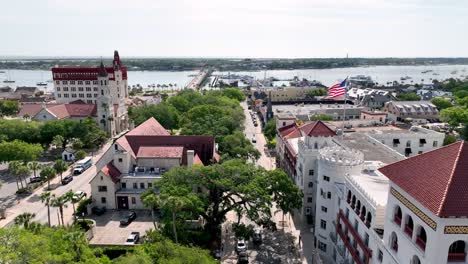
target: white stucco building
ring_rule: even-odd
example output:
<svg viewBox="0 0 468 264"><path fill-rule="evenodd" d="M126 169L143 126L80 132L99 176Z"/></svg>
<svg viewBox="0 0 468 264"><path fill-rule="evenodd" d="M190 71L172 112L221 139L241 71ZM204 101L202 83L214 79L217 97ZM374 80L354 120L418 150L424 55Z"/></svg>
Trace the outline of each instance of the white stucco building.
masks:
<svg viewBox="0 0 468 264"><path fill-rule="evenodd" d="M115 141L112 147L101 158L96 164L98 173L90 182L93 205L113 209L144 209L140 197L143 192L152 187L154 182L160 179L164 173L172 168L181 166L206 165L216 161L214 137L210 136L173 136L153 118L151 118Z"/></svg>
<svg viewBox="0 0 468 264"><path fill-rule="evenodd" d="M321 149L319 161L319 180L322 173L328 177L326 181L318 184L326 192L332 187L330 202L327 197L318 198L315 231L317 247L325 262L366 264L371 263L408 263L413 264L468 263L466 258L468 238L468 192L466 188L468 181L468 143L458 142L448 146L387 165L377 161L361 161L366 152L338 149L336 147ZM331 181L343 179L343 183L335 182L330 185Z"/></svg>
<svg viewBox="0 0 468 264"><path fill-rule="evenodd" d="M431 150L441 147L445 138L445 134L417 126L414 126L409 129L402 129L395 127L392 129L375 129L368 132L369 136L377 140L391 148L408 157L424 153Z"/></svg>

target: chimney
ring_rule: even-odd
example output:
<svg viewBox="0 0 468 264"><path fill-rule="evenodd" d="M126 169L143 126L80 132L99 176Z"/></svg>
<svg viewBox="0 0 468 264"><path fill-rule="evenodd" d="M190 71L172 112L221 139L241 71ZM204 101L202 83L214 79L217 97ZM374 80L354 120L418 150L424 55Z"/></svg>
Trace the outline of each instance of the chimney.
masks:
<svg viewBox="0 0 468 264"><path fill-rule="evenodd" d="M194 150L187 150L187 167L191 167L193 166L194 158Z"/></svg>

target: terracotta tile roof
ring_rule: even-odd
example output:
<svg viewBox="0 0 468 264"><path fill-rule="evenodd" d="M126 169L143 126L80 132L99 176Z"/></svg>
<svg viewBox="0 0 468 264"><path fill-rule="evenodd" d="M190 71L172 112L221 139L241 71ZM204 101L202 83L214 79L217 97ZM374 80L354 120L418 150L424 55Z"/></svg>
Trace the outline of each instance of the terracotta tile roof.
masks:
<svg viewBox="0 0 468 264"><path fill-rule="evenodd" d="M69 117L71 117L70 116L65 105L63 104L58 104L60 105L50 106L51 107L46 106L46 110L53 115L58 119L63 119Z"/></svg>
<svg viewBox="0 0 468 264"><path fill-rule="evenodd" d="M183 149L182 159L182 163L186 165L186 154L187 150L193 150L203 164L210 164L216 160L216 154L214 150L215 142L213 136L190 136L172 135L161 126L154 118L151 118L146 121L117 140L116 143L131 154L134 158L143 157L138 155L146 155L147 151L141 153L140 149L147 147L160 147L179 148Z"/></svg>
<svg viewBox="0 0 468 264"><path fill-rule="evenodd" d="M24 104L21 104L21 108L17 116L22 117L25 115L27 115L31 117L31 118L35 116L42 109L42 105L40 104L35 104L28 103ZM55 105L57 104L53 104L50 106Z"/></svg>
<svg viewBox="0 0 468 264"><path fill-rule="evenodd" d="M169 147L165 146L140 146L137 153L137 158L182 158L182 156L184 151L184 147L180 146L173 146Z"/></svg>
<svg viewBox="0 0 468 264"><path fill-rule="evenodd" d="M126 135L143 135L147 136L166 135L170 135L170 133L154 118L152 117L147 120L132 130L127 133Z"/></svg>
<svg viewBox="0 0 468 264"><path fill-rule="evenodd" d="M282 138L292 138L301 137L301 134L299 129L295 122L292 124L279 128L278 131L279 133Z"/></svg>
<svg viewBox="0 0 468 264"><path fill-rule="evenodd" d="M91 117L96 116L96 104L85 104L78 102L77 103L61 104L46 104L45 106L49 113L55 116L59 119L62 119L70 117ZM21 105L21 108L18 114L21 117L27 114L31 117L35 116L43 109L43 104L35 103L26 103Z"/></svg>
<svg viewBox="0 0 468 264"><path fill-rule="evenodd" d="M203 162L201 160L197 154L195 154L193 162L194 165L200 165L204 166Z"/></svg>
<svg viewBox="0 0 468 264"><path fill-rule="evenodd" d="M336 136L335 130L334 131L321 121L311 122L298 126L296 123L278 129L279 134L283 138L296 138L301 137L306 135L311 136L326 136L324 137L332 136Z"/></svg>
<svg viewBox="0 0 468 264"><path fill-rule="evenodd" d="M318 122L309 123L302 126L300 128L304 133L305 135L312 136L316 136L331 137L336 136L336 135L335 131L334 131L321 121L316 121Z"/></svg>
<svg viewBox="0 0 468 264"><path fill-rule="evenodd" d="M97 108L96 104L87 104L76 103L72 104L65 104L66 110L67 108L68 114L72 117L91 117L96 116L97 112Z"/></svg>
<svg viewBox="0 0 468 264"><path fill-rule="evenodd" d="M389 165L378 169L394 183L435 214L440 217L464 217L468 216L468 143L462 141L422 154Z"/></svg>
<svg viewBox="0 0 468 264"><path fill-rule="evenodd" d="M121 173L111 162L109 163L101 169L101 172L105 174L107 176L109 176L114 183L117 183L121 174Z"/></svg>

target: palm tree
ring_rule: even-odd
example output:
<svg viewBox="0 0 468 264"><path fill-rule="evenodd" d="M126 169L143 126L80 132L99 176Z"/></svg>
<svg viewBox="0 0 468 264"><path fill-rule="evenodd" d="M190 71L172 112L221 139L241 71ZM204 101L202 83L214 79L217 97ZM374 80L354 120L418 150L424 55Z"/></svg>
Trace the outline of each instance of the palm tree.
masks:
<svg viewBox="0 0 468 264"><path fill-rule="evenodd" d="M75 256L74 258L75 262L80 262L80 258L82 254L82 246L86 244L86 240L83 232L77 231L70 231L72 232L68 232L65 236L66 239L69 240L73 247L73 252L75 252Z"/></svg>
<svg viewBox="0 0 468 264"><path fill-rule="evenodd" d="M45 204L47 207L48 218L48 222L49 228L51 225L50 217L50 213L51 199L52 197L50 192L43 192L40 196L41 202Z"/></svg>
<svg viewBox="0 0 468 264"><path fill-rule="evenodd" d="M67 201L70 201L72 205L73 210L73 214L75 221L76 219L76 213L75 206L74 204L78 201L75 198L74 193L71 191L69 191L64 194L65 198L66 196Z"/></svg>
<svg viewBox="0 0 468 264"><path fill-rule="evenodd" d="M63 209L67 207L66 203L68 201L65 195L57 197L54 194L52 197L51 206L56 207L59 209L59 215L61 220L62 226L64 226L64 222Z"/></svg>
<svg viewBox="0 0 468 264"><path fill-rule="evenodd" d="M62 181L62 173L66 171L68 167L66 163L61 159L57 159L59 160L56 160L53 166L53 167L58 174L60 174L60 178Z"/></svg>
<svg viewBox="0 0 468 264"><path fill-rule="evenodd" d="M19 176L17 176L18 167L21 165L19 161L11 161L9 164L9 169L8 167L10 174L12 174L14 176L16 181L18 191L20 189L19 185L18 180L20 180ZM21 180L21 188L23 188L23 184Z"/></svg>
<svg viewBox="0 0 468 264"><path fill-rule="evenodd" d="M172 226L175 239L175 242L178 243L178 240L176 226L176 213L182 209L184 208L185 204L184 200L179 197L175 196L169 196L164 201L166 207L172 214Z"/></svg>
<svg viewBox="0 0 468 264"><path fill-rule="evenodd" d="M48 190L50 190L50 180L54 178L56 176L56 172L54 168L49 166L48 166L44 168L43 169L40 173L40 176L48 181Z"/></svg>
<svg viewBox="0 0 468 264"><path fill-rule="evenodd" d="M28 229L29 225L30 225L31 221L35 216L35 214L33 213L25 212L15 217L14 221L16 225L22 226L26 229Z"/></svg>
<svg viewBox="0 0 468 264"><path fill-rule="evenodd" d="M154 211L157 209L161 206L161 201L158 195L156 194L151 190L148 192L144 192L146 193L142 194L141 199L144 205L145 206L151 208L151 212L153 221L153 226L154 224L155 229L157 229L156 221L154 215Z"/></svg>
<svg viewBox="0 0 468 264"><path fill-rule="evenodd" d="M37 176L36 173L40 168L42 166L36 161L31 161L33 162L29 162L27 165L30 170L33 171L34 178L35 177Z"/></svg>
<svg viewBox="0 0 468 264"><path fill-rule="evenodd" d="M25 183L26 187L27 186L27 182L26 178L31 175L31 171L27 165L23 164L19 163L21 164L16 168L16 173L22 183L22 179L24 179Z"/></svg>

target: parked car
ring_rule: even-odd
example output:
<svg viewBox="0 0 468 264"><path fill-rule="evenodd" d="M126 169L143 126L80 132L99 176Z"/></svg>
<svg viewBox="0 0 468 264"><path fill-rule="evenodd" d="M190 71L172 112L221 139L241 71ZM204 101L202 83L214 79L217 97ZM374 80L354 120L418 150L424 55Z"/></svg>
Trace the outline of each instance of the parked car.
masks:
<svg viewBox="0 0 468 264"><path fill-rule="evenodd" d="M91 208L93 214L98 215L98 216L104 214L106 211L106 207L101 207L95 206Z"/></svg>
<svg viewBox="0 0 468 264"><path fill-rule="evenodd" d="M254 134L252 138L252 143L256 143L257 141L256 142L256 137Z"/></svg>
<svg viewBox="0 0 468 264"><path fill-rule="evenodd" d="M245 264L249 263L248 259L248 255L246 251L241 251L238 256L238 262L236 263L241 264Z"/></svg>
<svg viewBox="0 0 468 264"><path fill-rule="evenodd" d="M261 230L259 229L255 229L253 235L253 242L256 244L260 244L262 241L262 237Z"/></svg>
<svg viewBox="0 0 468 264"><path fill-rule="evenodd" d="M140 233L138 232L131 232L131 233L127 238L125 244L128 245L134 245L138 242L140 237Z"/></svg>
<svg viewBox="0 0 468 264"><path fill-rule="evenodd" d="M30 179L30 183L33 183L42 182L42 178L38 176L36 177L31 177Z"/></svg>
<svg viewBox="0 0 468 264"><path fill-rule="evenodd" d="M61 185L65 185L67 184L73 180L73 176L69 175L69 176L64 177L61 182L63 184Z"/></svg>
<svg viewBox="0 0 468 264"><path fill-rule="evenodd" d="M74 199L78 201L82 199L84 197L88 195L83 191L76 191L74 194Z"/></svg>
<svg viewBox="0 0 468 264"><path fill-rule="evenodd" d="M134 211L130 211L127 215L122 218L121 217L120 224L123 225L129 225L132 221L136 219L136 213Z"/></svg>
<svg viewBox="0 0 468 264"><path fill-rule="evenodd" d="M243 251L246 251L247 249L247 247L244 239L243 238L239 238L236 245L236 252L239 253Z"/></svg>

